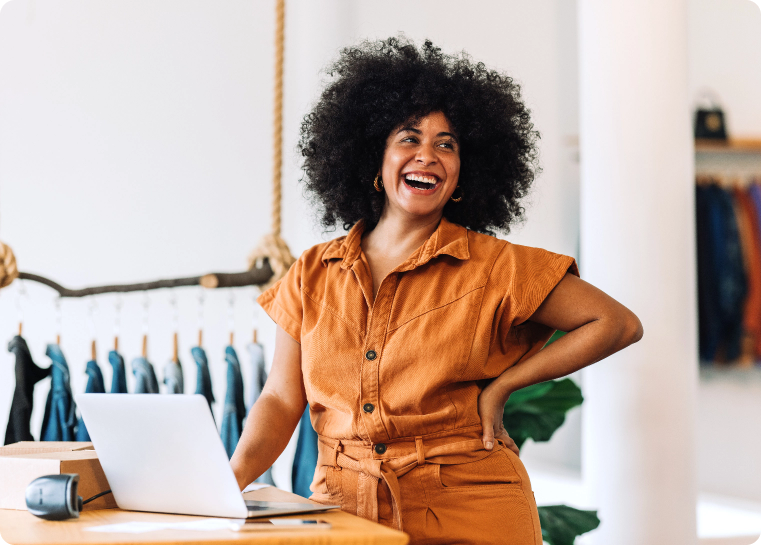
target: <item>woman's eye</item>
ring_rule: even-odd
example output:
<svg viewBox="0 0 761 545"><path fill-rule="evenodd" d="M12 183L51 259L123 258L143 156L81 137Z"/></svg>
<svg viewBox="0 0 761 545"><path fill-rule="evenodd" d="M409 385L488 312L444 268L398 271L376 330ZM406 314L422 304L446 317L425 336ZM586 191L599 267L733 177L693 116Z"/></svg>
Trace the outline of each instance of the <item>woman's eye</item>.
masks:
<svg viewBox="0 0 761 545"><path fill-rule="evenodd" d="M404 138L400 141L405 142L415 142L418 140L413 136L409 136Z"/></svg>
<svg viewBox="0 0 761 545"><path fill-rule="evenodd" d="M450 142L444 142L440 144L439 145L449 149L454 149L454 144Z"/></svg>

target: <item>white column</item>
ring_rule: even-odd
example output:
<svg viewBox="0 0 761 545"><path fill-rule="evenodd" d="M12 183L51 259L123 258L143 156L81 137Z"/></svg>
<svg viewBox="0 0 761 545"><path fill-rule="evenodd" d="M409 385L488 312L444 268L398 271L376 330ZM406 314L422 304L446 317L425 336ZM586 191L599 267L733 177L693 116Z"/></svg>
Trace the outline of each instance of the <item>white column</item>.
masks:
<svg viewBox="0 0 761 545"><path fill-rule="evenodd" d="M698 376L696 338L696 285L694 239L694 164L687 86L687 0L643 0L635 1L579 0L581 207L581 276L624 303L641 318L645 332L642 342L584 370L583 471L591 506L598 509L602 524L588 539L596 545L696 544L695 408Z"/></svg>

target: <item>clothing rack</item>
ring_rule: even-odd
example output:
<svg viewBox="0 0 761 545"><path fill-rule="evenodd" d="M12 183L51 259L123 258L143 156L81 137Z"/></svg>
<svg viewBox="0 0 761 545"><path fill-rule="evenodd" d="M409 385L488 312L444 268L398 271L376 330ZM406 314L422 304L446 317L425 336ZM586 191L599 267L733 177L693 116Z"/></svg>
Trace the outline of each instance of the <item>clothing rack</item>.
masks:
<svg viewBox="0 0 761 545"><path fill-rule="evenodd" d="M57 291L62 298L72 298L109 293L122 293L188 286L201 286L208 289L240 287L265 284L274 276L268 258L263 258L260 265L246 271L237 273L210 273L200 276L160 280L149 282L129 284L100 286L77 289L69 289L45 277L39 275L23 272L18 272L18 279L29 280L43 284Z"/></svg>

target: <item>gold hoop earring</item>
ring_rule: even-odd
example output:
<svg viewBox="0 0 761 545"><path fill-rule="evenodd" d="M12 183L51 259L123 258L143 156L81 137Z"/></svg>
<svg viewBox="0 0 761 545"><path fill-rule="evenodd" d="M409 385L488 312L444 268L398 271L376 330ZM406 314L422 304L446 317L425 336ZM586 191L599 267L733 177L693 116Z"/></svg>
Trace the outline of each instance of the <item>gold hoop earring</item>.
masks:
<svg viewBox="0 0 761 545"><path fill-rule="evenodd" d="M382 192L384 187L383 184L382 178L380 178L380 174L379 174L375 176L374 183L373 182L376 191L378 192Z"/></svg>
<svg viewBox="0 0 761 545"><path fill-rule="evenodd" d="M451 197L450 200L456 203L458 203L462 200L464 191L463 193L462 187L461 189L459 185L455 188L455 190L459 188L460 188L460 196L457 198Z"/></svg>

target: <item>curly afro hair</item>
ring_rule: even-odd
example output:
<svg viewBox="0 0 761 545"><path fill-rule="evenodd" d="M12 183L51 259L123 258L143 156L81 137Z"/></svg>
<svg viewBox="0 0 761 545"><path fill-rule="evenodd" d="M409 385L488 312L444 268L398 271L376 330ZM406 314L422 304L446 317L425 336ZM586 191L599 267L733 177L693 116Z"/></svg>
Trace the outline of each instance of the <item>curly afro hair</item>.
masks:
<svg viewBox="0 0 761 545"><path fill-rule="evenodd" d="M363 218L368 230L374 228L382 213L386 196L374 190L373 181L381 165L387 138L393 129L434 112L443 112L459 137L461 162L459 181L463 194L462 202L448 202L442 213L447 219L475 231L493 235L495 231L509 232L510 225L522 219L524 209L519 202L527 193L538 171L536 141L540 136L533 128L528 110L521 100L520 87L509 77L475 63L464 53L457 56L444 54L428 40L419 48L405 38L391 38L381 41L367 41L344 50L327 72L332 79L314 108L302 121L299 149L304 158L305 187L322 214L322 224L329 229L341 224L346 230Z"/></svg>

